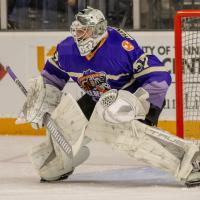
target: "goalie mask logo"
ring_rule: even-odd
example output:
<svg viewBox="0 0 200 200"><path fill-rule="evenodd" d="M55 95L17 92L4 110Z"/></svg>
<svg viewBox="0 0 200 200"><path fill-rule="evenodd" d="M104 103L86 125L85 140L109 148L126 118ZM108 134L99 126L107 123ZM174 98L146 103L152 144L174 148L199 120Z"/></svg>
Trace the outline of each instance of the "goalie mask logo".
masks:
<svg viewBox="0 0 200 200"><path fill-rule="evenodd" d="M97 101L101 96L104 93L111 89L110 85L107 82L106 73L104 72L96 72L90 69L87 70L83 72L83 76L78 79L78 82L81 87L87 94L93 97L93 100Z"/></svg>

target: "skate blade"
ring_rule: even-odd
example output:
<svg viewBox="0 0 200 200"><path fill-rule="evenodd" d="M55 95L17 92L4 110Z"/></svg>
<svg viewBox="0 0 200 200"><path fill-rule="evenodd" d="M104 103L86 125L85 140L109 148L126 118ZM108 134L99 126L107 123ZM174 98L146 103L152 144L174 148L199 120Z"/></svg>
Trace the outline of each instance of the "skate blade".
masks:
<svg viewBox="0 0 200 200"><path fill-rule="evenodd" d="M68 179L68 177L74 172L72 171L70 172L65 174L59 177L58 179L54 180L47 180L43 178L40 179L40 183L49 183L58 182L63 180Z"/></svg>
<svg viewBox="0 0 200 200"><path fill-rule="evenodd" d="M200 180L196 180L198 181L193 181L189 182L189 181L184 184L189 188L192 187L196 187L200 186Z"/></svg>

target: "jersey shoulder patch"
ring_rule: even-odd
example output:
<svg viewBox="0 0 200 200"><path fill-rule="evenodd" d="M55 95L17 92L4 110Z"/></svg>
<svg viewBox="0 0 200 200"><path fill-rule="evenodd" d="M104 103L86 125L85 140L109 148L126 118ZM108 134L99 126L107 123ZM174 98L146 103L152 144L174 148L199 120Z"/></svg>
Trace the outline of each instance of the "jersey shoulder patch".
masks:
<svg viewBox="0 0 200 200"><path fill-rule="evenodd" d="M123 40L121 44L122 44L122 46L126 51L130 51L134 50L134 48L133 44L132 44L127 40Z"/></svg>
<svg viewBox="0 0 200 200"><path fill-rule="evenodd" d="M126 51L130 51L134 50L135 47L134 46L135 40L126 32L122 29L118 28L111 27L110 30L115 33L115 36L116 34L119 40L118 41L120 42L120 46Z"/></svg>

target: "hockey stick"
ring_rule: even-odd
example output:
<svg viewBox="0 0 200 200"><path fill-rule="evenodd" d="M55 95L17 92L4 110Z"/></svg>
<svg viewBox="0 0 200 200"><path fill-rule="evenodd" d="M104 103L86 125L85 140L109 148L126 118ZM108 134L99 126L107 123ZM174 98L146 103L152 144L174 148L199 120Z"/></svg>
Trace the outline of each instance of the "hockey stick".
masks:
<svg viewBox="0 0 200 200"><path fill-rule="evenodd" d="M59 145L67 155L68 156L72 159L73 156L72 149L71 145L66 141L64 137L62 132L51 117L49 113L46 113L44 116L44 121L43 121L45 126L48 130L53 138L56 140ZM8 65L6 68L6 70L12 79L18 86L25 96L27 96L27 92L28 93L26 89L20 81L12 70Z"/></svg>
<svg viewBox="0 0 200 200"><path fill-rule="evenodd" d="M0 63L0 81L4 78L7 72L3 65Z"/></svg>

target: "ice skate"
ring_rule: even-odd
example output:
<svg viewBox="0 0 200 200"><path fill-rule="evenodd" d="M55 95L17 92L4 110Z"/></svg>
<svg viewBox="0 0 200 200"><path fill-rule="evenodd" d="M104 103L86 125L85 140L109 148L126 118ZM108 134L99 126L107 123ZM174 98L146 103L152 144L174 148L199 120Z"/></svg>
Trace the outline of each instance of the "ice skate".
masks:
<svg viewBox="0 0 200 200"><path fill-rule="evenodd" d="M68 179L68 177L72 174L74 170L72 170L72 171L62 175L56 179L51 181L50 180L46 180L43 178L40 179L41 184L42 183L49 182L56 182L61 181L67 179Z"/></svg>
<svg viewBox="0 0 200 200"><path fill-rule="evenodd" d="M189 187L193 187L200 186L200 152L197 152L194 156L194 157L192 161L193 169L191 173L188 177L185 183L186 186Z"/></svg>

